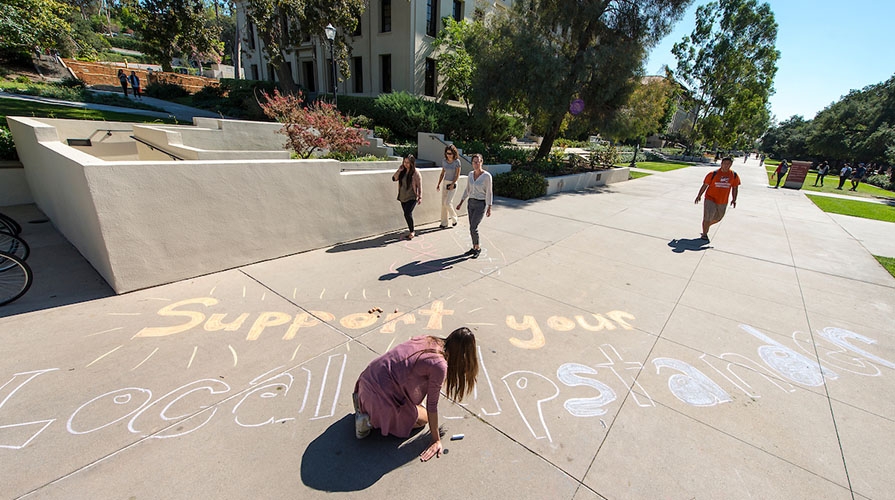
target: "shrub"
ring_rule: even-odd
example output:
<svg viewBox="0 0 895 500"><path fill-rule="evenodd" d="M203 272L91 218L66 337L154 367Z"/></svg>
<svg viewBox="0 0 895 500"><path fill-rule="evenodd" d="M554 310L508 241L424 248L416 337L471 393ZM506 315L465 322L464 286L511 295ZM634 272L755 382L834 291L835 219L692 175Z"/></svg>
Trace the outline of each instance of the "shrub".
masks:
<svg viewBox="0 0 895 500"><path fill-rule="evenodd" d="M400 157L405 157L409 154L413 154L416 158L418 155L418 145L415 143L412 144L396 145L393 148L394 155Z"/></svg>
<svg viewBox="0 0 895 500"><path fill-rule="evenodd" d="M868 177L865 182L872 185L879 187L883 189L895 191L895 184L889 176L885 174L877 174Z"/></svg>
<svg viewBox="0 0 895 500"><path fill-rule="evenodd" d="M188 96L189 94L184 88L176 84L170 83L161 83L155 82L149 84L144 90L144 94L150 97L166 100L171 100Z"/></svg>
<svg viewBox="0 0 895 500"><path fill-rule="evenodd" d="M349 122L332 104L320 101L304 106L303 95L282 95L275 89L273 96L263 93L264 101L260 104L267 116L284 124L280 132L288 137L287 146L304 158L309 158L315 151L324 149L337 153L354 153L358 147L367 143L358 129L351 128Z"/></svg>
<svg viewBox="0 0 895 500"><path fill-rule="evenodd" d="M193 94L192 98L194 102L198 102L213 103L221 100L225 98L225 90L220 86L209 86L204 87L194 94Z"/></svg>
<svg viewBox="0 0 895 500"><path fill-rule="evenodd" d="M523 200L527 200L545 195L548 183L545 177L539 173L521 169L515 169L510 172L502 173L494 176L493 181L494 194L500 196Z"/></svg>
<svg viewBox="0 0 895 500"><path fill-rule="evenodd" d="M220 79L220 87L227 97L218 110L228 116L256 120L266 120L267 118L259 104L263 99L262 94L272 94L276 88L275 82L252 80Z"/></svg>
<svg viewBox="0 0 895 500"><path fill-rule="evenodd" d="M84 81L76 77L66 76L57 84L63 87L71 88L76 89L83 89L87 87Z"/></svg>
<svg viewBox="0 0 895 500"><path fill-rule="evenodd" d="M353 127L367 129L374 129L374 123L372 119L364 115L358 115L350 118L350 122Z"/></svg>
<svg viewBox="0 0 895 500"><path fill-rule="evenodd" d="M438 124L437 110L434 104L405 92L396 92L380 95L375 101L376 116L383 118L377 121L390 128L398 137L408 139L417 139L417 132L440 132Z"/></svg>
<svg viewBox="0 0 895 500"><path fill-rule="evenodd" d="M14 161L18 160L18 156L10 130L4 126L0 126L0 161Z"/></svg>
<svg viewBox="0 0 895 500"><path fill-rule="evenodd" d="M384 142L391 143L394 138L392 131L388 127L378 126L374 126L373 128L375 136L382 139Z"/></svg>

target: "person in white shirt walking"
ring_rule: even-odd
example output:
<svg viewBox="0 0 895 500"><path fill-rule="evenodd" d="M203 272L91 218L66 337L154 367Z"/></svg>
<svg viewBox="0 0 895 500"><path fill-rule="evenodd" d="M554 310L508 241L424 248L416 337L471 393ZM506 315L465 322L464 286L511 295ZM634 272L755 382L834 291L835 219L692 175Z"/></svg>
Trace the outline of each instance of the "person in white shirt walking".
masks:
<svg viewBox="0 0 895 500"><path fill-rule="evenodd" d="M460 203L456 206L457 210L461 209L463 202L469 197L468 210L468 216L473 247L464 254L477 258L481 252L478 227L484 216L490 217L493 200L492 177L489 172L483 170L483 157L479 153L472 155L472 165L474 170L468 174L467 187L463 194Z"/></svg>

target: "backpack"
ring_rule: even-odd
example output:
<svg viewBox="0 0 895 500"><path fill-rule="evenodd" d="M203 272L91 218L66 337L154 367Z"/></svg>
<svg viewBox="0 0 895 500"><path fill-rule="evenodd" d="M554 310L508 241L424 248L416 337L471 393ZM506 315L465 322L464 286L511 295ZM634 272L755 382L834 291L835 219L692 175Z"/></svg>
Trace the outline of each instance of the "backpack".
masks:
<svg viewBox="0 0 895 500"><path fill-rule="evenodd" d="M713 171L711 175L710 182L713 182L716 175L716 174L720 172L720 169ZM734 171L733 171L735 180L736 179L738 179L738 174Z"/></svg>

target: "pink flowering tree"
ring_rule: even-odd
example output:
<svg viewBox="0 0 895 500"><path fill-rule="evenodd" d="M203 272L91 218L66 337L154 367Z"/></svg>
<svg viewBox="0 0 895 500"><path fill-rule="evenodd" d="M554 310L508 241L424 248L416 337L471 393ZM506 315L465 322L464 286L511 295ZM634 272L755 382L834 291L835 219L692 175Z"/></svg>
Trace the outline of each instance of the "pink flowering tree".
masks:
<svg viewBox="0 0 895 500"><path fill-rule="evenodd" d="M263 94L264 102L260 103L262 109L267 116L283 124L279 132L287 136L286 148L291 149L302 158L308 158L316 151L326 150L339 153L355 153L360 146L369 144L364 138L363 131L350 126L348 120L331 103L319 102L311 103L305 106L302 94L281 94L275 89L273 95Z"/></svg>

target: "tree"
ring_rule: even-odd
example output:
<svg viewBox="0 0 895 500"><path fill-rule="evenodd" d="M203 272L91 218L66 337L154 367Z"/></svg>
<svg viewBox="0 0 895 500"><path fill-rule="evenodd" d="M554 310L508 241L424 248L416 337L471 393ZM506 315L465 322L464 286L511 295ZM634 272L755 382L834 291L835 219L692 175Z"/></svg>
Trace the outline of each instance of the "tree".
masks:
<svg viewBox="0 0 895 500"><path fill-rule="evenodd" d="M802 159L808 159L814 156L809 150L807 140L813 129L812 121L807 121L801 116L795 115L787 120L772 128L762 137L761 150L775 158Z"/></svg>
<svg viewBox="0 0 895 500"><path fill-rule="evenodd" d="M868 86L861 90L854 90L837 102L832 104L817 114L813 121L814 125L808 139L808 147L819 156L844 160L860 159L864 161L889 162L889 149L895 142L895 75L885 82Z"/></svg>
<svg viewBox="0 0 895 500"><path fill-rule="evenodd" d="M659 77L649 77L644 79L637 85L629 96L626 103L614 114L608 125L601 129L601 133L615 141L634 140L637 147L646 137L664 130L674 113L669 114L669 109L675 109L674 99L676 84L667 78ZM635 151L631 164L635 165L637 153L636 146Z"/></svg>
<svg viewBox="0 0 895 500"><path fill-rule="evenodd" d="M776 62L780 53L775 49L777 26L773 13L767 3L758 4L756 0L720 0L698 7L696 15L696 26L690 36L675 44L672 51L678 60L676 77L683 81L692 92L697 104L697 113L693 124L696 139L714 147L729 147L748 144L764 132L770 121L769 98L773 93L773 82L777 69Z"/></svg>
<svg viewBox="0 0 895 500"><path fill-rule="evenodd" d="M607 120L623 103L633 88L648 48L658 42L682 14L690 0L645 0L636 2L621 0L518 0L507 13L495 13L490 19L487 38L481 36L473 50L477 66L474 104L512 111L523 111L543 128L543 141L537 153L538 158L548 155L573 100L580 99L585 104L579 116L598 123Z"/></svg>
<svg viewBox="0 0 895 500"><path fill-rule="evenodd" d="M432 45L439 53L437 61L437 70L443 81L440 95L462 100L466 104L467 115L471 115L470 98L472 91L472 79L476 70L475 63L467 48L474 38L481 35L483 26L481 22L477 21L470 23L464 19L458 22L452 18L444 18L444 27Z"/></svg>
<svg viewBox="0 0 895 500"><path fill-rule="evenodd" d="M203 0L144 0L139 13L141 24L141 32L146 48L147 53L157 58L164 71L172 71L172 59L183 54L194 56L214 58L219 57L221 46L219 41L220 27L206 14L206 6Z"/></svg>
<svg viewBox="0 0 895 500"><path fill-rule="evenodd" d="M301 44L305 36L316 36L325 41L325 27L330 23L339 28L335 40L335 58L343 75L350 75L347 57L349 53L346 36L354 31L366 4L366 0L248 0L240 6L245 9L246 15L254 25L258 35L263 43L263 50L270 63L276 70L280 86L286 93L293 93L296 89L293 77L286 60L288 53Z"/></svg>
<svg viewBox="0 0 895 500"><path fill-rule="evenodd" d="M9 50L29 50L35 46L56 48L64 38L71 38L72 30L67 20L67 16L71 8L66 4L52 0L5 0L0 6L0 49Z"/></svg>
<svg viewBox="0 0 895 500"><path fill-rule="evenodd" d="M339 153L353 153L360 146L368 144L359 129L351 128L347 119L338 112L334 105L321 101L304 106L304 101L300 92L296 95L291 94L281 95L276 89L273 96L263 93L265 102L261 103L261 108L267 116L284 124L279 132L289 137L286 146L303 158L309 158L315 151L322 150Z"/></svg>

